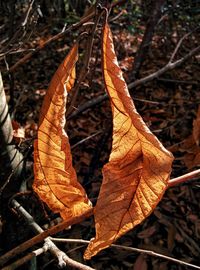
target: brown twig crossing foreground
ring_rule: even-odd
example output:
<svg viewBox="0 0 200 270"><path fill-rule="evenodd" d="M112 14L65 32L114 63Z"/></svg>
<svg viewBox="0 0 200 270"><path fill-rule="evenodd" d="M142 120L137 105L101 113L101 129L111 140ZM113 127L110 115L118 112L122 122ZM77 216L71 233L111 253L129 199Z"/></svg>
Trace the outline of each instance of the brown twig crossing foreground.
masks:
<svg viewBox="0 0 200 270"><path fill-rule="evenodd" d="M65 267L67 265L74 268L81 270L94 270L94 269L90 267L80 263L70 258L62 251L55 245L49 237L48 237L44 239L45 243L44 242L43 248L37 249L39 250L34 251L22 258L16 261L10 265L2 269L3 270L11 270L15 269L32 258L37 256L47 251L51 251L50 252L53 256L57 258L58 262L58 266L61 268ZM23 216L23 217L31 228L37 233L41 233L45 231L36 223L31 215L14 199L13 198L12 203L12 204L15 209L19 214Z"/></svg>
<svg viewBox="0 0 200 270"><path fill-rule="evenodd" d="M17 255L28 249L36 244L37 244L41 242L46 238L51 235L53 235L65 229L70 226L81 222L85 219L93 215L93 209L91 209L85 213L83 215L75 217L67 221L65 221L39 234L23 243L5 254L1 257L0 258L0 267L4 265L8 260Z"/></svg>
<svg viewBox="0 0 200 270"><path fill-rule="evenodd" d="M93 209L91 209L87 211L87 212L80 216L72 218L71 220L65 221L47 230L42 232L34 237L28 240L0 257L0 267L4 265L7 261L19 254L25 251L31 247L41 242L46 238L49 236L53 235L65 229L70 226L81 222L85 219L93 215ZM176 178L170 180L168 186L171 187L189 180L192 180L199 175L200 175L200 169L197 170L189 173ZM149 253L148 252L149 255L158 256L152 251L148 251ZM193 266L197 269L200 269L200 267L196 266L197 267Z"/></svg>
<svg viewBox="0 0 200 270"><path fill-rule="evenodd" d="M189 180L193 180L197 177L200 176L200 169L198 169L196 170L191 172L183 175L179 177L171 179L170 181L169 179L168 187L172 187L179 184L183 183Z"/></svg>

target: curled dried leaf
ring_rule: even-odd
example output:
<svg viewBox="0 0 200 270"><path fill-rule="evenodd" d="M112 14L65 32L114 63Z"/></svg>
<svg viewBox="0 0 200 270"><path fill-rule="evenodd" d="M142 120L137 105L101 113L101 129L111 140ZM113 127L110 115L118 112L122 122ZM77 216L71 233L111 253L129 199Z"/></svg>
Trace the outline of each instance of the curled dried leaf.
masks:
<svg viewBox="0 0 200 270"><path fill-rule="evenodd" d="M52 78L50 85L45 96L41 111L38 133L38 137L34 144L34 173L35 177L33 187L34 190L39 196L49 207L52 211L60 213L61 217L65 220L69 219L72 217L80 215L87 211L91 206L84 189L80 184L77 179L76 173L72 165L72 159L68 137L64 129L65 123L65 110L67 98L67 94L73 86L75 78L75 64L78 58L78 48L76 43L71 50Z"/></svg>
<svg viewBox="0 0 200 270"><path fill-rule="evenodd" d="M95 239L91 241L85 253L85 259L89 259L103 249L111 245L117 239L141 222L148 216L149 216L162 197L167 187L170 174L173 157L150 131L136 110L123 77L115 54L111 32L108 25L106 23L103 33L103 46L102 50L103 64L103 72L105 84L111 103L113 118L113 136L112 149L108 163L103 167L103 181L97 203L94 210L95 220L96 235Z"/></svg>

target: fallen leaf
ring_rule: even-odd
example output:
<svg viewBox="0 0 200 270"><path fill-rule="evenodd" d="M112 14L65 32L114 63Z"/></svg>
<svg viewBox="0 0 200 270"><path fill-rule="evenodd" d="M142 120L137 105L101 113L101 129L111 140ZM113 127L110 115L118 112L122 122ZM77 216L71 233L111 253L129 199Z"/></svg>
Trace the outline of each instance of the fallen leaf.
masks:
<svg viewBox="0 0 200 270"><path fill-rule="evenodd" d="M13 120L12 122L13 134L13 139L15 142L19 144L21 142L22 142L23 139L25 139L25 129L22 127L21 127L19 123Z"/></svg>
<svg viewBox="0 0 200 270"><path fill-rule="evenodd" d="M193 122L193 126L192 135L188 136L186 139L181 142L180 143L178 149L174 149L174 153L176 151L185 152L183 159L185 164L188 169L191 169L197 166L200 166L200 147L199 143L200 139L200 107L199 105L196 118Z"/></svg>
<svg viewBox="0 0 200 270"><path fill-rule="evenodd" d="M74 44L74 46L57 70L52 79L43 102L39 123L38 136L34 143L34 180L33 189L39 196L49 207L52 211L60 213L61 217L65 220L78 215L82 214L89 209L91 205L83 188L80 184L77 179L76 173L72 165L72 159L68 137L64 129L65 123L65 108L67 99L67 95L73 86L75 78L75 64L78 58L78 46Z"/></svg>
<svg viewBox="0 0 200 270"><path fill-rule="evenodd" d="M184 160L183 158L185 164L188 169L191 169L197 166L200 166L200 149L198 146L197 151L198 149L198 153L195 153L195 152L191 154L190 153L186 153L184 156Z"/></svg>
<svg viewBox="0 0 200 270"><path fill-rule="evenodd" d="M197 145L198 146L199 146L200 134L200 107L199 105L196 118L193 122L193 136L194 140Z"/></svg>
<svg viewBox="0 0 200 270"><path fill-rule="evenodd" d="M152 237L152 235L153 235L158 231L158 227L156 225L152 225L154 226L149 227L146 229L138 233L137 236L142 239Z"/></svg>
<svg viewBox="0 0 200 270"><path fill-rule="evenodd" d="M168 266L169 262L168 261L166 262L160 262L159 260L159 264L157 263L155 263L153 270L168 270L169 269Z"/></svg>
<svg viewBox="0 0 200 270"><path fill-rule="evenodd" d="M176 228L173 224L169 224L168 228L167 229L168 233L167 240L167 245L169 252L173 252L172 251L175 246L175 240L176 232Z"/></svg>
<svg viewBox="0 0 200 270"><path fill-rule="evenodd" d="M146 256L144 254L140 254L137 258L135 262L134 267L133 269L136 270L147 270L148 268L148 266L146 260Z"/></svg>
<svg viewBox="0 0 200 270"><path fill-rule="evenodd" d="M148 216L150 215L162 197L167 187L170 174L173 157L150 131L136 110L133 102L131 98L126 84L122 76L122 72L119 67L115 53L110 29L106 23L103 33L103 70L105 85L110 99L113 116L113 136L112 149L108 163L103 168L103 181L96 206L94 210L95 219L96 237L90 243L84 255L85 259L89 259L103 249L109 246L120 237L140 223Z"/></svg>

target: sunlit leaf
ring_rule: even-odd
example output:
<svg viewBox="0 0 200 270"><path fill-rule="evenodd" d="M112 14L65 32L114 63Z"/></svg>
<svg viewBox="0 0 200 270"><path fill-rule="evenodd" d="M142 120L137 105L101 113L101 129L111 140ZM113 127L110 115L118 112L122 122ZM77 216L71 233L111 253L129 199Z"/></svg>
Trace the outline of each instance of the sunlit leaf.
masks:
<svg viewBox="0 0 200 270"><path fill-rule="evenodd" d="M150 131L136 110L118 64L113 45L111 33L108 25L105 25L103 36L103 46L102 50L103 58L103 70L105 85L110 99L113 116L113 136L112 149L108 163L103 167L103 181L97 203L94 212L95 217L96 237L90 243L85 253L85 259L89 259L103 249L111 245L117 239L141 222L148 216L149 216L160 200L166 189L168 183L173 157Z"/></svg>
<svg viewBox="0 0 200 270"><path fill-rule="evenodd" d="M76 173L72 165L72 159L68 137L64 129L65 123L65 110L67 98L67 94L73 86L75 78L75 64L78 58L78 48L75 44L69 53L54 75L52 79L44 100L41 111L38 133L38 137L34 144L34 171L35 177L33 186L34 190L39 196L49 207L52 211L60 213L61 217L65 220L78 215L82 214L90 208L90 203L83 188L77 180Z"/></svg>

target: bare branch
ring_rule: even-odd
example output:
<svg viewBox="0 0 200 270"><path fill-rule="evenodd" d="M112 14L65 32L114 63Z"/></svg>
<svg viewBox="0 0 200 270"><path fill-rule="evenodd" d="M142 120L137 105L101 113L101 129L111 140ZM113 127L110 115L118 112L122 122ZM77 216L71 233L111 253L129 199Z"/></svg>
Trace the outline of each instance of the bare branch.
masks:
<svg viewBox="0 0 200 270"><path fill-rule="evenodd" d="M157 78L166 72L175 68L179 66L189 59L193 56L197 54L200 50L200 45L193 49L183 57L178 60L174 62L173 63L169 62L164 67L153 73L141 79L137 80L134 82L129 84L128 86L129 90L134 88L140 85L142 85L148 82L153 80L153 79Z"/></svg>
<svg viewBox="0 0 200 270"><path fill-rule="evenodd" d="M139 86L143 85L159 77L164 74L164 73L177 67L181 65L193 56L197 54L200 50L200 46L198 46L192 50L183 57L176 61L172 63L169 61L164 67L153 73L143 78L137 80L129 84L128 85L128 89L131 90L136 87ZM97 105L108 99L108 95L106 93L90 100L77 108L77 110L73 112L68 116L68 120L74 117L75 117L84 111ZM132 97L134 100L138 100L143 102L154 103L155 105L155 102L151 101L147 101L143 99L143 100Z"/></svg>
<svg viewBox="0 0 200 270"><path fill-rule="evenodd" d="M48 237L44 239L45 243L43 247L44 251L45 251L49 250L51 254L57 258L59 267L64 267L67 265L73 267L77 268L75 269L86 270L94 270L94 269L88 266L82 264L78 262L73 260L70 258L53 243L49 237ZM17 212L22 215L22 216L26 221L31 228L37 233L43 233L44 231L34 220L32 216L14 199L12 200L12 204ZM31 258L34 256L29 255L31 260ZM29 258L28 256L27 259Z"/></svg>
<svg viewBox="0 0 200 270"><path fill-rule="evenodd" d="M72 267L82 270L92 270L93 268L86 266L75 261L69 258L65 253L58 249L56 245L53 242L87 244L91 241L80 239L64 239L58 238L48 237L45 239L45 243L43 247L32 252L7 267L5 267L1 270L15 269L32 258L41 254L49 250L52 254L58 258L59 264L60 266L64 266L65 263ZM122 245L118 245L112 244L111 247L122 249L132 252L137 252L161 258L167 260L172 261L179 264L191 267L196 269L200 269L200 266L195 265L176 259L172 257L168 256L149 250L141 249L133 247L129 247ZM17 211L23 216L34 231L39 232L43 232L43 229L35 222L33 218L16 200L12 200L12 203ZM197 171L199 175L200 174L200 170L194 171L190 175L197 175ZM171 180L171 182L177 179L177 178ZM188 175L187 179L189 179L189 175ZM186 180L186 174L185 178Z"/></svg>
<svg viewBox="0 0 200 270"><path fill-rule="evenodd" d="M68 227L81 222L85 219L93 215L93 209L89 209L87 212L80 216L74 217L71 219L63 222L47 230L19 245L15 248L10 251L7 252L7 253L0 257L0 266L4 265L9 259L23 252L36 244L41 242L46 238L51 235L55 234L67 228Z"/></svg>
<svg viewBox="0 0 200 270"><path fill-rule="evenodd" d="M32 51L27 54L23 57L17 62L12 66L10 67L9 72L11 72L11 73L15 71L17 67L18 67L26 62L33 56L41 50L52 42L59 39L60 38L64 36L71 31L76 29L92 18L95 15L92 13L82 19L77 23L73 24L68 28L66 30L59 33L49 39L40 46L36 47L35 50ZM4 54L0 56L4 56Z"/></svg>
<svg viewBox="0 0 200 270"><path fill-rule="evenodd" d="M44 247L40 248L34 251L19 259L11 264L7 266L2 268L1 270L13 270L19 267L29 261L35 257L40 255L45 252L47 251L45 250Z"/></svg>
<svg viewBox="0 0 200 270"><path fill-rule="evenodd" d="M108 95L106 93L104 94L92 99L80 106L73 112L67 117L67 120L69 120L75 117L84 111L86 111L86 110L95 106L96 106L96 105L101 103L107 99L108 99Z"/></svg>
<svg viewBox="0 0 200 270"><path fill-rule="evenodd" d="M99 131L95 133L79 141L73 145L71 146L71 150L75 148L86 141L89 140L94 137L102 133L104 131Z"/></svg>
<svg viewBox="0 0 200 270"><path fill-rule="evenodd" d="M22 24L22 27L25 27L26 23L27 25L28 19L28 18L32 9L33 5L35 0L32 0L30 3L28 8L27 11L25 18Z"/></svg>
<svg viewBox="0 0 200 270"><path fill-rule="evenodd" d="M74 94L73 96L70 104L66 111L66 115L69 115L71 112L75 103L76 99L78 95L78 91L82 82L84 81L89 71L89 65L93 47L94 39L94 38L98 24L102 15L105 12L101 10L99 13L97 8L96 10L96 15L94 24L91 30L91 33L89 33L87 44L87 46L84 57L83 61L83 65L80 71L79 77L77 79L77 83L74 88Z"/></svg>
<svg viewBox="0 0 200 270"><path fill-rule="evenodd" d="M190 32L186 34L180 39L175 48L169 61L169 63L172 63L180 47L185 39L189 36L195 31L200 28L198 27L196 28Z"/></svg>
<svg viewBox="0 0 200 270"><path fill-rule="evenodd" d="M29 248L41 242L46 238L51 235L53 235L59 232L72 225L79 223L85 219L93 215L93 209L89 209L87 212L80 216L72 218L71 220L65 221L43 232L18 246L0 257L0 266L4 265L6 262L15 256L23 252ZM198 170L190 173L170 180L169 183L169 187L171 187L177 184L184 182L188 180L191 180L196 176L200 174L200 169Z"/></svg>
<svg viewBox="0 0 200 270"><path fill-rule="evenodd" d="M171 179L170 181L169 179L168 187L172 187L179 184L183 183L189 180L196 180L197 177L200 176L200 169L197 169L197 170L190 172L179 177Z"/></svg>
<svg viewBox="0 0 200 270"><path fill-rule="evenodd" d="M92 10L91 13L87 14L87 15L82 17L79 22L76 23L71 25L71 26L64 31L62 31L49 39L41 45L40 45L27 54L23 57L17 62L12 66L10 67L9 72L11 73L15 71L19 66L25 63L33 56L50 44L52 42L58 40L58 39L63 37L68 33L78 28L84 24L85 23L86 23L95 16L95 10ZM111 3L111 8L116 7L114 6L120 5L126 2L126 0L120 0L122 1L118 1L112 4ZM9 53L11 52L9 51L8 53L4 52L5 53L0 54L0 57L3 57Z"/></svg>
<svg viewBox="0 0 200 270"><path fill-rule="evenodd" d="M181 260L176 259L172 257L168 256L155 252L151 250L141 249L138 248L121 245L112 244L110 247L118 248L119 249L123 249L131 252L135 252L145 254L152 256L157 257L170 261L174 262L178 264L188 266L196 269L200 269L200 266L195 265L185 262ZM81 239L70 239L56 238L50 237L50 238L53 242L62 243L70 243L85 244L89 244L90 241Z"/></svg>
<svg viewBox="0 0 200 270"><path fill-rule="evenodd" d="M19 42L27 34L26 30L28 21L29 21L30 14L34 4L35 0L32 0L29 4L27 10L24 15L24 19L18 29L16 29L16 25L14 25L15 31L13 31L13 26L11 26L11 32L9 36L10 39L9 40L7 44L0 50L1 54L0 53L0 58L19 50L24 42ZM18 41L19 45L14 49L9 49L7 52L6 49L11 45L16 44L17 39L19 39L20 37L20 40ZM14 10L12 10L12 13L10 17L13 19L9 22L13 25L13 21L15 13L15 0L13 3Z"/></svg>

